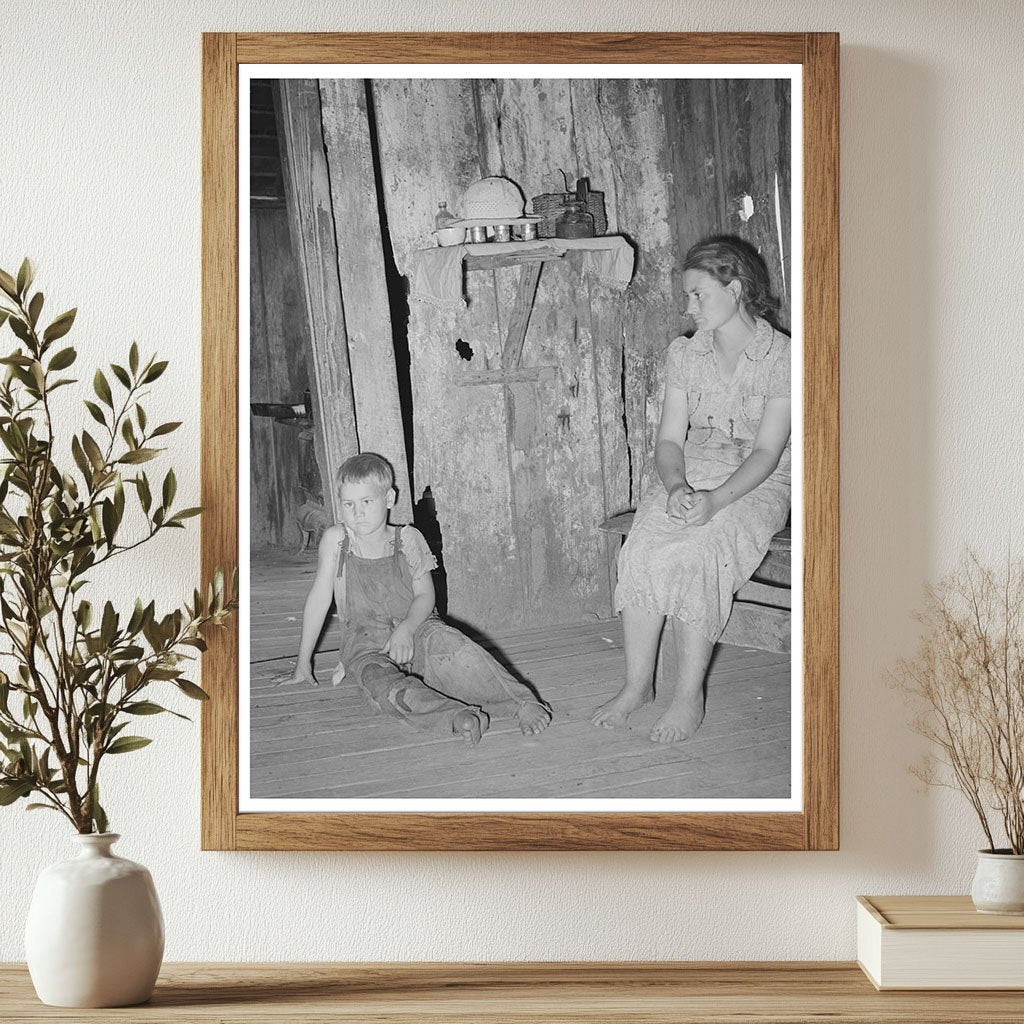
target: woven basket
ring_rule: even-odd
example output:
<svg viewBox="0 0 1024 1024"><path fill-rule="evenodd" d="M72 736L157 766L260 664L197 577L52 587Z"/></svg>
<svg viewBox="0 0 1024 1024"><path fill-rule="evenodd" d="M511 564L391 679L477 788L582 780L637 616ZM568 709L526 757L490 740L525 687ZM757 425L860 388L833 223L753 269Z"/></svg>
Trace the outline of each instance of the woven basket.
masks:
<svg viewBox="0 0 1024 1024"><path fill-rule="evenodd" d="M542 238L550 238L555 237L555 224L558 219L567 208L569 202L575 198L571 193L548 193L533 197L532 202L533 215L540 218L538 225L538 235Z"/></svg>
<svg viewBox="0 0 1024 1024"><path fill-rule="evenodd" d="M569 204L576 201L575 193L546 193L532 198L533 215L541 218L538 227L538 235L542 238L555 238L555 225L560 216L568 209ZM588 192L587 211L593 216L595 235L600 236L607 232L607 220L603 192Z"/></svg>

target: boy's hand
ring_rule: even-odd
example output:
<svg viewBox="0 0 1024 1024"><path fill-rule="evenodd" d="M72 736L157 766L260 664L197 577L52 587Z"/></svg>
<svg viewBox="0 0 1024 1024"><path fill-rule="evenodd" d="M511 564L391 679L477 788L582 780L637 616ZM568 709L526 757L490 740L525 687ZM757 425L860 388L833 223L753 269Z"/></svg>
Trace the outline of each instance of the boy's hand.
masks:
<svg viewBox="0 0 1024 1024"><path fill-rule="evenodd" d="M274 687L303 684L313 686L319 685L312 670L311 666L296 663L293 671L280 673L273 676L271 682Z"/></svg>
<svg viewBox="0 0 1024 1024"><path fill-rule="evenodd" d="M398 666L405 666L412 662L414 650L413 631L404 623L400 623L394 630L390 639L381 652L386 653Z"/></svg>

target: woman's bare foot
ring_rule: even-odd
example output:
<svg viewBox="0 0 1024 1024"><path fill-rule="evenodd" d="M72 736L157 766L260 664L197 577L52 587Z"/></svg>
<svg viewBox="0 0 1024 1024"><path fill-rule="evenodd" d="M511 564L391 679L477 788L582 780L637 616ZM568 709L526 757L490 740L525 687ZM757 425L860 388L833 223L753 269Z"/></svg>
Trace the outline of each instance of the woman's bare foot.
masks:
<svg viewBox="0 0 1024 1024"><path fill-rule="evenodd" d="M479 743L489 724L489 717L482 709L470 707L457 712L452 721L452 730L454 734L460 735L467 744L474 746Z"/></svg>
<svg viewBox="0 0 1024 1024"><path fill-rule="evenodd" d="M532 702L521 705L518 712L518 720L520 729L523 735L536 735L545 730L553 718L549 707L538 702Z"/></svg>
<svg viewBox="0 0 1024 1024"><path fill-rule="evenodd" d="M674 702L653 726L649 735L651 740L658 743L673 743L686 740L694 736L706 715L703 688L692 701L680 703Z"/></svg>
<svg viewBox="0 0 1024 1024"><path fill-rule="evenodd" d="M626 726L628 716L637 709L651 703L654 698L653 687L649 685L644 689L636 691L624 686L615 697L598 708L591 719L594 724L607 729L622 728Z"/></svg>

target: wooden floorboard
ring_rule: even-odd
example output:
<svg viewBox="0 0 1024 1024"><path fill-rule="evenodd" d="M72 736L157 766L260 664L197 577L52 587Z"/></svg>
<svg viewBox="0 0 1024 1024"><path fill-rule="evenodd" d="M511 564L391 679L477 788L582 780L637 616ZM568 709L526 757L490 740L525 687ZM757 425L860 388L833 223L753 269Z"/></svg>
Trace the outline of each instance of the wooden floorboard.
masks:
<svg viewBox="0 0 1024 1024"><path fill-rule="evenodd" d="M372 711L352 684L330 685L340 635L333 616L321 638L316 668L321 687L276 687L273 678L290 669L298 647L303 604L315 570L315 552L259 554L252 567L250 632L251 666L243 685L249 686L253 799L364 799L521 798L698 799L785 798L790 788L790 657L752 649L718 645L708 675L707 718L694 739L667 746L651 742L647 733L670 701L670 692L658 694L653 705L635 712L625 730L599 730L589 722L594 710L619 689L623 670L622 632L619 620L595 620L478 638L497 657L536 688L554 709L552 725L537 737L523 737L512 719L495 719L479 746L467 746L459 738L425 733Z"/></svg>

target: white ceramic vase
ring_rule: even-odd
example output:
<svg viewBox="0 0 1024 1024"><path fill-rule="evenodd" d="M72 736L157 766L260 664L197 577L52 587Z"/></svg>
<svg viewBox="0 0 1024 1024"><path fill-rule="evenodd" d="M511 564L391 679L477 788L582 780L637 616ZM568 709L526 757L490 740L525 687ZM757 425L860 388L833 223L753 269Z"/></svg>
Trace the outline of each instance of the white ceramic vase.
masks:
<svg viewBox="0 0 1024 1024"><path fill-rule="evenodd" d="M976 909L982 913L1024 915L1024 855L1014 854L1008 851L979 851L977 868L971 891L971 895Z"/></svg>
<svg viewBox="0 0 1024 1024"><path fill-rule="evenodd" d="M82 848L78 856L43 869L38 879L26 923L26 959L39 1000L48 1005L70 1007L117 1007L142 1003L151 996L162 962L164 939L162 914L150 873L145 867L114 855L110 847L121 837L111 833L73 836Z"/></svg>

